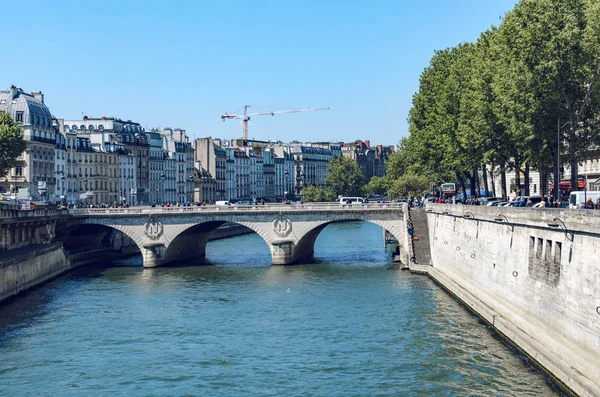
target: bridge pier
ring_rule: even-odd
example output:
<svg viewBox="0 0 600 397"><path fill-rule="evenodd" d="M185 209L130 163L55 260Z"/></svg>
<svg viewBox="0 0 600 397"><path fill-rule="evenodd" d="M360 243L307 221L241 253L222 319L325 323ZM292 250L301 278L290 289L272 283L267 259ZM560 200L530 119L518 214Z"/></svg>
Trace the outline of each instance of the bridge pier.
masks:
<svg viewBox="0 0 600 397"><path fill-rule="evenodd" d="M292 263L296 261L295 255L296 245L292 240L274 240L269 246L271 252L273 265L287 265Z"/></svg>
<svg viewBox="0 0 600 397"><path fill-rule="evenodd" d="M144 245L142 249L143 267L149 268L162 266L165 262L166 252L166 247L162 243L158 242L157 243Z"/></svg>

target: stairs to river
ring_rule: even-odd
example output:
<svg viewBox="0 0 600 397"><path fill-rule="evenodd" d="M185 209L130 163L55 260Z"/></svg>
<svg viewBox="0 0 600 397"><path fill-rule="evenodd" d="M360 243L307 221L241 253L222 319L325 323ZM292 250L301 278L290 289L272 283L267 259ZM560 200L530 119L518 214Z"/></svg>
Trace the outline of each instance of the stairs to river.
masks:
<svg viewBox="0 0 600 397"><path fill-rule="evenodd" d="M427 212L422 209L410 209L409 212L413 230L414 263L421 265L431 265L431 255L427 217Z"/></svg>

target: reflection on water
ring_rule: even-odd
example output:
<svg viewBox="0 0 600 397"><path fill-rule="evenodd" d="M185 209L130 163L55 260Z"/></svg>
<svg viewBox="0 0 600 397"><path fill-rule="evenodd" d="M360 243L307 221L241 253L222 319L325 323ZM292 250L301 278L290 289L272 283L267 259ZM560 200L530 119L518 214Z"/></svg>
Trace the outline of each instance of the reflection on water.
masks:
<svg viewBox="0 0 600 397"><path fill-rule="evenodd" d="M557 395L538 372L494 338L493 333L427 278L396 270L383 246L381 228L367 223L355 222L327 226L316 243L314 263L295 266L270 266L270 252L257 234L209 242L206 266L142 269L140 257L105 266L92 266L76 270L0 307L0 395L221 395L268 395L345 396L349 395L456 396L479 396L502 395L521 396Z"/></svg>

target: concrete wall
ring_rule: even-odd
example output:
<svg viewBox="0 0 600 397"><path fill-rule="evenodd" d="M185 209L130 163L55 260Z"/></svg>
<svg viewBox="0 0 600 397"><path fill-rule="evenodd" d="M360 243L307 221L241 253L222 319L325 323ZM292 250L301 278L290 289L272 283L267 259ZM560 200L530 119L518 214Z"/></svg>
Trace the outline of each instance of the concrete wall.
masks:
<svg viewBox="0 0 600 397"><path fill-rule="evenodd" d="M433 267L423 266L416 269L427 273L476 311L486 320L577 394L584 396L600 396L600 214L590 210L573 211L556 209L508 208L431 205L427 214ZM568 233L563 228L556 218L563 221Z"/></svg>
<svg viewBox="0 0 600 397"><path fill-rule="evenodd" d="M28 248L25 252L16 252L8 257L0 261L0 302L25 290L40 284L72 268L71 263L64 251L61 244L53 244L48 246L32 247Z"/></svg>

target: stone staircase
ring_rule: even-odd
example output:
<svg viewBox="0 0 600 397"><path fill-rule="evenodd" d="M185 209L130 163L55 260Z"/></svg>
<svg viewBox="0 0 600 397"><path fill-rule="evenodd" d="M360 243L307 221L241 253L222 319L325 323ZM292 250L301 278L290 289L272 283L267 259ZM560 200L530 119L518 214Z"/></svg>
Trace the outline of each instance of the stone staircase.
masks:
<svg viewBox="0 0 600 397"><path fill-rule="evenodd" d="M413 234L416 239L413 239L414 245L415 264L422 265L431 265L431 256L427 216L426 210L420 209L410 209L409 212L414 231Z"/></svg>

